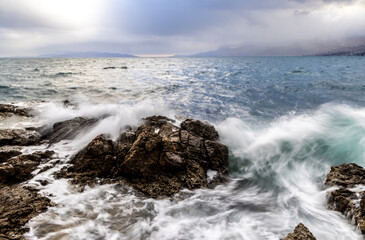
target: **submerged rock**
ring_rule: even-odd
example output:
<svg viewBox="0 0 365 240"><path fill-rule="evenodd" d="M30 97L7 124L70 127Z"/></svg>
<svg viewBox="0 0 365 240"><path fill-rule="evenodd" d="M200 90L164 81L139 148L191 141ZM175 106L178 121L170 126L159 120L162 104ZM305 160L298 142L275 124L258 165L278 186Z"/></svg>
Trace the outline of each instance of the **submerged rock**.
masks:
<svg viewBox="0 0 365 240"><path fill-rule="evenodd" d="M23 226L32 218L36 216L42 212L46 211L47 207L52 205L51 201L48 198L38 195L37 190L30 187L25 187L18 185L12 186L6 186L0 189L0 239L23 239L22 235L29 230Z"/></svg>
<svg viewBox="0 0 365 240"><path fill-rule="evenodd" d="M39 142L40 140L40 134L37 132L33 130L17 129L0 129L0 146L9 145L18 145L22 146L35 144Z"/></svg>
<svg viewBox="0 0 365 240"><path fill-rule="evenodd" d="M215 182L222 182L227 173L228 155L227 147L216 141L219 136L213 126L196 120L188 119L181 123L181 128L174 125L172 120L161 116L153 116L145 119L145 123L135 130L130 129L123 132L115 143L102 134L98 136L85 148L72 158L73 166L63 170L59 176L76 176L80 178L80 175L109 178L123 178L136 189L151 197L169 196L185 188L193 189L208 186L207 175L208 169L217 171Z"/></svg>
<svg viewBox="0 0 365 240"><path fill-rule="evenodd" d="M299 223L295 229L293 233L289 233L285 239L283 240L316 240L316 239L313 235L308 229L306 226L301 223Z"/></svg>
<svg viewBox="0 0 365 240"><path fill-rule="evenodd" d="M338 211L342 213L348 217L360 230L365 235L365 193L364 188L357 188L357 185L365 185L365 169L353 163L349 164L343 164L338 166L332 167L330 172L327 176L325 184L328 186L338 186L339 188L330 192L329 191L328 205L330 209Z"/></svg>

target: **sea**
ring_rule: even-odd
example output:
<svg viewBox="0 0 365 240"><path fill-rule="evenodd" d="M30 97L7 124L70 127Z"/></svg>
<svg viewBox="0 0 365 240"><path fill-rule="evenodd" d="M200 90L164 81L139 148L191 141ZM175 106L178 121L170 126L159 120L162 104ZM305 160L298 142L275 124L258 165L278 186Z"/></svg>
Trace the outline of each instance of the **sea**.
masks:
<svg viewBox="0 0 365 240"><path fill-rule="evenodd" d="M18 128L51 124L81 116L100 119L93 128L79 134L75 139L62 141L53 145L28 146L23 149L24 153L47 149L56 151L56 166L42 173L34 172L35 177L26 183L37 187L41 193L50 198L56 205L31 220L27 225L31 230L25 234L25 239L157 239L162 240L173 239L278 240L283 238L301 222L320 240L349 240L364 239L357 228L343 214L327 209L328 188L324 186L325 178L331 167L344 163L355 163L365 168L365 57L237 57L233 58L31 58L0 58L0 102L32 107L38 112L33 119L16 117L0 121L0 128ZM90 142L97 134L106 133L117 139L124 126L138 126L143 118L153 115L163 115L181 121L189 117L206 121L214 125L220 135L220 141L229 147L229 181L212 189L184 190L170 198L154 199L148 198L121 184L108 184L86 188L82 191L76 186L70 185L67 179L55 179L53 173L67 165L71 157ZM78 107L63 107L66 99ZM43 187L38 180L46 180L50 183Z"/></svg>

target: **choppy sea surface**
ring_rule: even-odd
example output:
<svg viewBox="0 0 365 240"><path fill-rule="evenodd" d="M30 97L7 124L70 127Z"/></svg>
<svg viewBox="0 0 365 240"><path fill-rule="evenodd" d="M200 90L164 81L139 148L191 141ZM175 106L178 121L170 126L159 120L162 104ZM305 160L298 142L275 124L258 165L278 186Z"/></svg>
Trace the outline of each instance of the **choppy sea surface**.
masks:
<svg viewBox="0 0 365 240"><path fill-rule="evenodd" d="M16 128L31 125L50 124L80 116L101 118L95 127L78 135L74 140L65 140L51 146L60 162L56 167L36 175L28 184L34 185L58 204L29 222L30 232L24 236L28 239L267 239L282 239L300 222L304 223L318 239L363 239L359 232L342 214L327 209L326 198L327 189L322 185L331 166L353 162L365 168L365 57L248 57L244 58L122 58L46 59L0 59L0 102L31 106L40 112L34 120L15 118L0 122L0 128ZM138 126L140 119L155 114L164 115L179 120L188 117L205 120L214 125L221 135L221 141L230 148L229 171L231 181L214 189L184 190L173 198L160 200L145 198L128 187L120 185L103 185L87 189L82 192L67 183L66 179L55 180L52 174L67 164L71 156L85 146L99 133L107 133L116 139L122 128L128 125ZM49 146L28 146L22 151L31 152L44 149ZM67 99L79 106L75 109L63 107L62 101ZM48 180L51 184L44 186L39 185L39 179Z"/></svg>

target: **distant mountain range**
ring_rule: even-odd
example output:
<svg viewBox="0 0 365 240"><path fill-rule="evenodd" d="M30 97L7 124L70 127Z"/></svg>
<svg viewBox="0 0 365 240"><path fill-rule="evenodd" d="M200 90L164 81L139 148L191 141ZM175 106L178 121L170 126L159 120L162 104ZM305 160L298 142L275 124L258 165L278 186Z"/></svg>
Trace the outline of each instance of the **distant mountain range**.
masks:
<svg viewBox="0 0 365 240"><path fill-rule="evenodd" d="M316 41L302 42L277 46L272 46L248 45L236 47L226 47L211 51L203 52L191 55L184 56L180 55L174 57L228 57L251 56L365 56L365 38L358 38L345 41L326 41L322 42Z"/></svg>
<svg viewBox="0 0 365 240"><path fill-rule="evenodd" d="M46 54L37 56L37 57L42 58L99 58L97 57L104 58L112 58L131 57L138 57L133 55L127 54L114 53L102 52L67 52L69 53L55 54Z"/></svg>
<svg viewBox="0 0 365 240"><path fill-rule="evenodd" d="M320 56L365 56L365 45L361 45L363 46L347 47L343 47L339 48L326 52L318 54L315 55Z"/></svg>

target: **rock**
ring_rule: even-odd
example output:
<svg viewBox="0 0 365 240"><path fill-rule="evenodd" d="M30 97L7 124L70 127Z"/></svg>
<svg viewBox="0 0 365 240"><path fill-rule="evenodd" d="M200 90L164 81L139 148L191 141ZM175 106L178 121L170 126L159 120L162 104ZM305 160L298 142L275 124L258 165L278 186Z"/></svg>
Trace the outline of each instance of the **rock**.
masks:
<svg viewBox="0 0 365 240"><path fill-rule="evenodd" d="M54 153L53 151L46 151L44 152L37 152L30 154L20 155L16 157L10 159L6 162L0 165L0 184L5 185L10 185L19 183L28 180L33 177L32 172L36 170L41 161L45 159L49 159Z"/></svg>
<svg viewBox="0 0 365 240"><path fill-rule="evenodd" d="M329 208L340 212L347 216L347 218L352 220L352 221L360 230L365 235L365 191L360 188L356 189L356 185L365 185L365 169L353 163L349 164L343 164L338 166L332 167L330 172L327 176L325 184L328 186L338 186L339 188L335 190L329 192L328 203Z"/></svg>
<svg viewBox="0 0 365 240"><path fill-rule="evenodd" d="M29 187L25 187L18 185L13 186L7 186L0 189L0 239L23 239L22 235L28 230L28 229L23 226L32 218L47 210L47 207L52 205L51 201L48 198L40 196L35 189Z"/></svg>
<svg viewBox="0 0 365 240"><path fill-rule="evenodd" d="M30 130L20 129L0 129L0 146L9 145L22 145L20 146L32 145L38 143L40 139L40 135L38 132Z"/></svg>
<svg viewBox="0 0 365 240"><path fill-rule="evenodd" d="M32 116L31 111L31 109L17 106L9 104L0 104L0 117L6 118L4 117L10 117L14 115L22 116L26 117L30 117Z"/></svg>
<svg viewBox="0 0 365 240"><path fill-rule="evenodd" d="M77 106L77 105L73 103L68 100L65 100L61 103L63 103L63 107L66 108L76 108Z"/></svg>
<svg viewBox="0 0 365 240"><path fill-rule="evenodd" d="M289 233L287 236L284 240L316 240L316 239L313 235L308 229L309 228L305 227L302 223L299 223L297 227L295 228L294 233Z"/></svg>
<svg viewBox="0 0 365 240"><path fill-rule="evenodd" d="M351 164L343 164L339 166L331 167L331 171L330 172L327 176L325 184L328 186L341 186L346 188L355 186L356 185L361 184L365 184L365 169L353 163L349 163Z"/></svg>
<svg viewBox="0 0 365 240"><path fill-rule="evenodd" d="M85 148L71 159L72 166L59 172L57 177L72 177L77 178L76 182L82 182L82 178L89 182L90 177L100 177L116 179L120 178L124 179L136 189L151 197L170 196L184 188L194 189L208 186L207 177L208 168L217 172L215 183L223 182L227 173L228 155L227 147L216 141L219 137L213 126L208 125L199 121L188 119L181 124L181 128L174 125L172 120L162 116L153 116L145 119L144 124L135 130L128 129L121 134L118 140L114 143L104 135L99 135Z"/></svg>
<svg viewBox="0 0 365 240"><path fill-rule="evenodd" d="M114 147L114 143L105 135L99 135L92 140L84 149L75 155L71 161L73 165L73 172L86 173L91 172L95 173L95 177L111 177L113 168L116 164L116 160Z"/></svg>
<svg viewBox="0 0 365 240"><path fill-rule="evenodd" d="M2 146L4 147L0 147L0 163L6 162L9 159L15 156L17 156L21 154L20 149L21 151L21 147L17 146Z"/></svg>
<svg viewBox="0 0 365 240"><path fill-rule="evenodd" d="M96 119L88 119L80 117L76 117L76 118L69 120L64 121L62 122L58 122L53 125L53 129L47 134L43 137L44 139L49 140L50 144L51 144L67 139L71 139L77 136L81 131L93 126L97 121ZM44 130L41 131L45 132Z"/></svg>
<svg viewBox="0 0 365 240"><path fill-rule="evenodd" d="M182 130L186 130L191 133L204 138L208 140L214 141L218 139L219 137L218 133L215 129L214 127L207 123L204 123L198 120L190 119L188 119L181 123L181 128Z"/></svg>

